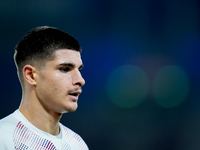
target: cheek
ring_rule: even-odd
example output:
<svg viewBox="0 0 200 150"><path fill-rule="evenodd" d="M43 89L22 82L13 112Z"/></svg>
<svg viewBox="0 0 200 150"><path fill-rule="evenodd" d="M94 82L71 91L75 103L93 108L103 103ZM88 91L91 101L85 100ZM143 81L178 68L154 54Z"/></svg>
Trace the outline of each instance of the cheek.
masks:
<svg viewBox="0 0 200 150"><path fill-rule="evenodd" d="M52 79L51 79L50 83L51 81L51 85L53 89L54 90L56 90L51 92L60 92L65 91L65 92L70 89L70 86L72 82L71 74L64 74L60 75L60 74L58 75L54 75L56 76Z"/></svg>

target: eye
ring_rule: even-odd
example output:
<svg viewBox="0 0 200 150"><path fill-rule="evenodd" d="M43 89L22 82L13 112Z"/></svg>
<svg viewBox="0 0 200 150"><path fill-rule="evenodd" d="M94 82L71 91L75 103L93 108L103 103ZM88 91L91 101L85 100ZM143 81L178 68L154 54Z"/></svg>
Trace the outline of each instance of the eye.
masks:
<svg viewBox="0 0 200 150"><path fill-rule="evenodd" d="M62 72L69 72L70 70L71 69L64 67L66 68L60 68L59 70Z"/></svg>
<svg viewBox="0 0 200 150"><path fill-rule="evenodd" d="M82 70L82 69L83 68L79 69L79 72L83 71Z"/></svg>

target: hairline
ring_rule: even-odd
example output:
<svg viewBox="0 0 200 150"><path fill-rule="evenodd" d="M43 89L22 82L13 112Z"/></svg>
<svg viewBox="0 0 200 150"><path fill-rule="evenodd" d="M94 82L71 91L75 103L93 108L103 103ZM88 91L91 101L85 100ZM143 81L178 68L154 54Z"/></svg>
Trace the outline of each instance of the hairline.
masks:
<svg viewBox="0 0 200 150"><path fill-rule="evenodd" d="M56 51L63 50L69 50L79 52L81 55L82 50L78 51L80 50L71 49L67 48L59 48L57 49L56 49L52 51L47 59L45 59L33 60L35 59L34 57L30 58L25 61L23 66L22 67L18 66L15 60L14 60L16 64L17 68L17 71L18 77L22 86L23 89L24 85L24 83L25 79L24 81L23 69L26 65L30 65L34 67L40 71L42 71L45 67L47 62L55 59L56 57ZM14 55L14 59L15 58L15 54L18 52L16 51Z"/></svg>

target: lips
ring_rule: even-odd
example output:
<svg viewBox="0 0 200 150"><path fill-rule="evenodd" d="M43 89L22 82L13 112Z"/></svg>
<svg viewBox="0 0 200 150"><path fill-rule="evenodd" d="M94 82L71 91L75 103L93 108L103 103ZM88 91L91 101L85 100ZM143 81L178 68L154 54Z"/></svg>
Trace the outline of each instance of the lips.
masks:
<svg viewBox="0 0 200 150"><path fill-rule="evenodd" d="M80 95L82 91L80 90L75 90L77 91L72 91L67 94L73 99L71 100L73 100L77 101L79 96Z"/></svg>

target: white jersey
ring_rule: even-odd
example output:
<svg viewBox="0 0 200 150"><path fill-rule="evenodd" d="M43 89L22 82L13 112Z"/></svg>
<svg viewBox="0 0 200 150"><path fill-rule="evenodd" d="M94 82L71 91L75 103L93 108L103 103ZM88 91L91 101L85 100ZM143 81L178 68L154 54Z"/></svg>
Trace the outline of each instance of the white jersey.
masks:
<svg viewBox="0 0 200 150"><path fill-rule="evenodd" d="M60 123L59 123L61 131L59 135L55 136L52 135L39 129L30 123L22 114L19 110L16 110L15 112L4 118L0 120L0 150L88 150L88 148L86 144L80 136L71 130Z"/></svg>

